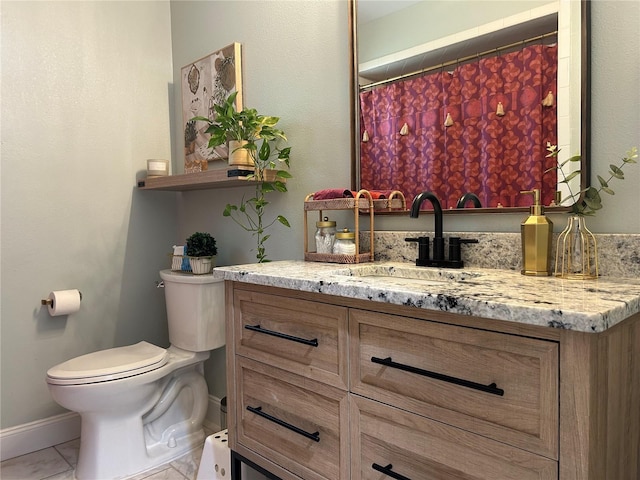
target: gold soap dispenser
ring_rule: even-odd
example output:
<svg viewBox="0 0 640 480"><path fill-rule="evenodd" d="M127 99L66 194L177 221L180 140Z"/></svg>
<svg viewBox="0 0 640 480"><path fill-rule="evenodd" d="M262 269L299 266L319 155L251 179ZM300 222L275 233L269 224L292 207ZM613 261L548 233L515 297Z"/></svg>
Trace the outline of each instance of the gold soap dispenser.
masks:
<svg viewBox="0 0 640 480"><path fill-rule="evenodd" d="M530 210L530 214L521 225L522 249L522 257L523 267L521 271L522 275L537 276L549 276L551 273L551 251L553 228L553 223L544 214L543 207L540 202L540 189L532 189L534 190L522 191L521 194L532 194L534 198L534 202Z"/></svg>

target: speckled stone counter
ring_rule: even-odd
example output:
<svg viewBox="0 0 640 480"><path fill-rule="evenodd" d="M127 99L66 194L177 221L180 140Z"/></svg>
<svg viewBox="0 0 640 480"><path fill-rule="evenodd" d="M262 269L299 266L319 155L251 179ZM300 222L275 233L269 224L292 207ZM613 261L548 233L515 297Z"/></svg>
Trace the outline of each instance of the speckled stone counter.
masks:
<svg viewBox="0 0 640 480"><path fill-rule="evenodd" d="M219 267L214 270L214 275L228 280L359 299L476 316L512 322L587 332L601 332L640 311L640 278L601 279L588 281L565 280L553 277L528 277L511 270L468 268L459 270L416 267L410 263L387 262L353 265L318 263L299 261L280 261L268 263Z"/></svg>

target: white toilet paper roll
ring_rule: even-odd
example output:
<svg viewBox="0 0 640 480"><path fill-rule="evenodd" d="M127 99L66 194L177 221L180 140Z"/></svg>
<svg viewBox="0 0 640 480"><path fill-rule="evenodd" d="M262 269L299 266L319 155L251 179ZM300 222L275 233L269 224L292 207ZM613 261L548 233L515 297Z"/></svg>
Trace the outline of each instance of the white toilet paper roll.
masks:
<svg viewBox="0 0 640 480"><path fill-rule="evenodd" d="M77 312L80 308L81 296L80 292L76 289L69 290L55 291L50 293L48 297L51 301L48 306L48 311L51 316L55 316L66 315Z"/></svg>

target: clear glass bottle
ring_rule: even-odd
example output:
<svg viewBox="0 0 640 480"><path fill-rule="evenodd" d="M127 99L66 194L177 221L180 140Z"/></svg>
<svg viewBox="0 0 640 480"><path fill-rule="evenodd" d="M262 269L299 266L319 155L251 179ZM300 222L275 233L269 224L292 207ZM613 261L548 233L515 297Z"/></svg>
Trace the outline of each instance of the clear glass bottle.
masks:
<svg viewBox="0 0 640 480"><path fill-rule="evenodd" d="M322 254L329 254L333 252L333 247L335 239L336 229L336 221L328 221L328 217L324 217L323 221L316 222L316 227L317 229L315 234L316 252Z"/></svg>
<svg viewBox="0 0 640 480"><path fill-rule="evenodd" d="M349 231L346 227L345 229L335 234L336 239L333 248L333 253L335 254L356 255L355 232Z"/></svg>

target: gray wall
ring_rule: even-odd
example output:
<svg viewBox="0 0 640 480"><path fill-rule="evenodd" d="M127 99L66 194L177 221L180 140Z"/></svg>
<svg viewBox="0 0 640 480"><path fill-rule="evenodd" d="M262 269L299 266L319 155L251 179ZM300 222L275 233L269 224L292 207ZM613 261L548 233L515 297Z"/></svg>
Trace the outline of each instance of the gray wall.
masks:
<svg viewBox="0 0 640 480"><path fill-rule="evenodd" d="M168 266L166 254L177 238L177 203L174 193L137 192L134 182L139 171L146 169L146 158L169 158L171 153L169 87L172 81L170 10L167 2L1 2L2 51L1 292L1 428L18 425L64 412L50 397L45 381L47 368L80 354L144 340L168 346L164 294L153 285L160 269ZM39 303L51 290L77 288L85 295L79 312L65 317L51 317Z"/></svg>
<svg viewBox="0 0 640 480"><path fill-rule="evenodd" d="M45 371L55 363L84 352L145 339L166 346L164 299L152 286L169 245L200 229L213 233L219 244L218 264L254 262L253 239L221 213L225 204L253 191L241 188L182 193L134 192L135 173L145 168L145 158L168 158L172 146L174 171L182 171L179 95L172 95L179 82L180 67L236 40L243 44L245 104L265 113L279 116L292 145L292 178L288 194L272 196L271 211L287 215L293 228L276 227L267 245L270 259L302 259L302 203L305 195L318 189L350 184L349 145L347 5L345 0L170 2L141 2L74 2L2 3L2 428L49 416L61 411L49 398L44 381ZM640 18L640 2L593 2L593 170L600 174L629 147L640 144L640 39L636 33ZM625 181L615 184L616 196L606 198L605 209L589 222L595 232L640 233L639 166L632 167ZM40 309L40 301L51 289L82 288L85 298L81 312L66 319L51 319ZM445 219L445 230L517 231L523 214L497 216L478 215ZM220 397L224 392L224 356L220 348L208 365L210 390ZM388 218L376 220L377 227L385 230L432 228L428 219ZM559 226L566 220L558 215L554 220Z"/></svg>

